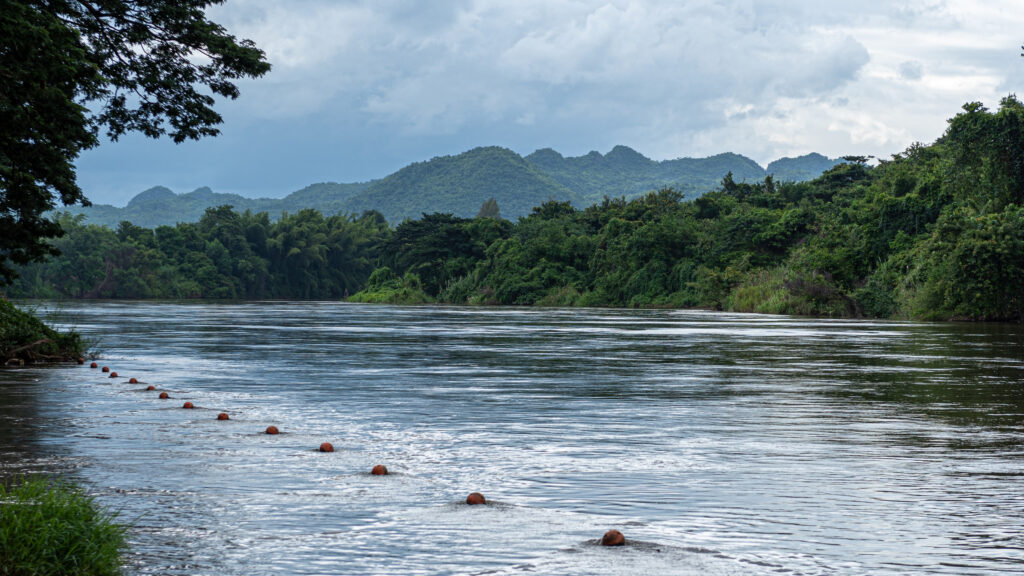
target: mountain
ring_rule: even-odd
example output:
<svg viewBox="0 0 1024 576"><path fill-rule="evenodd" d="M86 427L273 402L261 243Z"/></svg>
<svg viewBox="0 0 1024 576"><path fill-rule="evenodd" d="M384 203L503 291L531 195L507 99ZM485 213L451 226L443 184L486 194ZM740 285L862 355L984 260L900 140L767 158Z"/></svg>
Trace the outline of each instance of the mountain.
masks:
<svg viewBox="0 0 1024 576"><path fill-rule="evenodd" d="M271 209L273 200L263 199L249 199L236 194L215 193L209 187L201 187L189 193L178 195L166 188L159 186L145 191L134 197L122 211L120 220L128 220L139 226L152 227L166 223L167 215L172 215L179 221L185 222L198 220L208 206L231 205L240 210L251 209L255 211L266 211Z"/></svg>
<svg viewBox="0 0 1024 576"><path fill-rule="evenodd" d="M767 170L745 156L727 152L706 158L688 158L654 161L626 146L617 146L604 155L594 151L579 157L565 157L548 147L523 157L508 149L499 147L479 147L457 155L436 157L428 161L414 163L378 180L360 183L316 183L281 198L247 198L237 194L216 193L205 187L179 195L160 185L140 193L123 208L106 205L63 208L69 212L85 214L88 222L114 227L124 219L146 228L198 220L207 208L228 204L239 211L268 212L273 219L284 213L311 207L325 214L350 213L378 210L393 222L434 212L445 212L464 217L474 217L484 202L494 197L503 216L512 219L528 214L532 208L548 200L569 201L582 208L609 196L632 198L668 186L694 197L716 188L725 174L731 172L737 182L760 180L772 173L777 181L800 181L812 179L839 162L814 153L796 158L783 158L769 164Z"/></svg>
<svg viewBox="0 0 1024 576"><path fill-rule="evenodd" d="M391 221L407 218L418 218L424 213L441 212L466 217L473 217L488 199L493 197L497 202L502 214L513 218L530 212L532 208L550 199L572 202L578 206L584 199L513 151L498 147L482 147L454 156L436 157L429 161L412 164L387 177L374 182L363 191L344 202L348 212L360 213L365 210L378 209Z"/></svg>
<svg viewBox="0 0 1024 576"><path fill-rule="evenodd" d="M172 225L178 222L191 222L198 221L207 208L231 204L237 211L268 212L274 220L283 212L294 212L304 208L314 208L325 214L333 214L345 211L343 205L346 200L366 188L368 183L341 184L335 183L318 183L306 187L280 199L264 198L248 198L235 194L215 193L207 187L202 187L188 193L176 194L164 186L156 186L137 195L123 208L100 204L89 207L73 206L61 208L73 214L85 214L87 222L113 227L126 220L143 227L155 227L161 225Z"/></svg>
<svg viewBox="0 0 1024 576"><path fill-rule="evenodd" d="M830 159L820 154L811 153L797 158L785 157L768 164L767 173L772 174L775 181L804 181L814 179L827 170L842 162L842 159Z"/></svg>
<svg viewBox="0 0 1024 576"><path fill-rule="evenodd" d="M604 156L595 151L579 157L565 157L549 148L536 151L525 158L530 163L551 175L555 180L581 197L587 205L600 201L605 196L630 198L665 187L672 187L688 196L696 196L716 188L725 174L731 171L736 181L763 179L767 173L763 168L751 159L736 154L728 153L700 159L689 158L661 161L654 161L628 147L619 145Z"/></svg>

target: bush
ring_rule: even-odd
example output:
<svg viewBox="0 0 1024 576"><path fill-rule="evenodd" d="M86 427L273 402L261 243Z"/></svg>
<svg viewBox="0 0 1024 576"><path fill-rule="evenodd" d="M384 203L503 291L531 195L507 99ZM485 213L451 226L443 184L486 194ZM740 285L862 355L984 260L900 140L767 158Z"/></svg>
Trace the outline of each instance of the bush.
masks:
<svg viewBox="0 0 1024 576"><path fill-rule="evenodd" d="M49 327L32 314L18 309L9 301L0 299L0 363L15 359L28 363L42 361L67 360L77 358L82 355L85 347L79 334L72 332L62 334Z"/></svg>
<svg viewBox="0 0 1024 576"><path fill-rule="evenodd" d="M535 304L536 306L549 307L568 307L577 306L580 300L581 296L580 292L572 286L561 286L563 287L553 288L548 291L546 295L539 299Z"/></svg>
<svg viewBox="0 0 1024 576"><path fill-rule="evenodd" d="M430 303L434 300L424 292L420 278L415 273L407 273L401 278L397 278L388 267L381 267L373 272L370 277L367 288L349 297L347 301L365 303L414 304Z"/></svg>
<svg viewBox="0 0 1024 576"><path fill-rule="evenodd" d="M117 575L122 573L122 552L126 547L125 528L115 522L115 516L102 511L92 499L70 484L43 478L23 480L9 487L0 486L0 576L22 576L75 575L90 576Z"/></svg>
<svg viewBox="0 0 1024 576"><path fill-rule="evenodd" d="M776 268L769 270L756 270L748 273L743 283L737 286L729 293L724 302L724 308L731 311L810 316L820 316L837 317L857 315L856 303L852 301L826 277L819 275L795 272L784 268Z"/></svg>

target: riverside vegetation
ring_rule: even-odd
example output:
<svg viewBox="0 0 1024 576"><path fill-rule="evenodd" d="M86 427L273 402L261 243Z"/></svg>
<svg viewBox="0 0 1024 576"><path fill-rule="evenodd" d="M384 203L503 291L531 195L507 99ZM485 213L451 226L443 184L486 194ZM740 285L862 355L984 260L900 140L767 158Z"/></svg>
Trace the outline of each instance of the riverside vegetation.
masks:
<svg viewBox="0 0 1024 576"><path fill-rule="evenodd" d="M62 481L34 478L17 481L8 486L0 485L0 565L0 576L37 576L78 575L101 576L122 574L122 552L126 547L125 528L115 522L115 517L106 513L79 489Z"/></svg>
<svg viewBox="0 0 1024 576"><path fill-rule="evenodd" d="M51 328L31 313L18 309L6 300L0 298L0 364L17 365L42 361L56 361L76 359L83 355L85 346L80 335L73 331L59 332Z"/></svg>
<svg viewBox="0 0 1024 576"><path fill-rule="evenodd" d="M22 297L71 298L350 298L359 301L571 306L686 307L805 315L1024 321L1024 142L1024 105L1011 95L994 111L972 102L951 120L945 134L931 145L918 144L871 167L866 158L850 157L812 181L743 183L726 174L718 189L690 201L669 188L630 200L609 198L582 210L565 201L545 201L515 223L495 218L465 218L435 213L391 227L379 212L327 217L308 209L271 221L266 213L234 212L228 206L207 210L199 222L145 229L123 221L117 230L86 224L65 213L59 221L69 234L53 242L63 255L48 262L23 267L10 293Z"/></svg>

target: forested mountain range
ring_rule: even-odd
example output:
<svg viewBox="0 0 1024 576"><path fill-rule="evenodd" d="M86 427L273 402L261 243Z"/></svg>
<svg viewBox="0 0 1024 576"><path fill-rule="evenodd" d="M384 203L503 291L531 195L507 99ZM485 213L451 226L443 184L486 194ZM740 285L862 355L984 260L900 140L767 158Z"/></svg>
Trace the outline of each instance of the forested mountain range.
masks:
<svg viewBox="0 0 1024 576"><path fill-rule="evenodd" d="M409 165L384 178L362 183L316 183L281 198L248 198L235 194L216 193L206 187L179 195L160 185L140 193L123 208L106 205L67 208L73 214L85 214L87 222L114 227L122 220L145 227L197 221L207 208L231 204L237 211L267 212L274 220L282 214L312 208L326 215L377 210L393 223L436 211L471 218L487 199L494 197L504 217L513 219L528 214L532 208L548 200L567 201L580 208L602 201L605 196L635 198L653 190L670 187L692 198L714 189L730 171L737 182L762 180L771 173L777 181L805 181L816 177L839 162L817 154L777 160L766 169L744 156L728 153L700 159L652 160L625 146L617 146L604 155L594 151L580 157L565 157L548 147L524 157L501 147L481 147L453 156L443 156Z"/></svg>
<svg viewBox="0 0 1024 576"><path fill-rule="evenodd" d="M341 184L335 183L318 183L306 187L280 199L266 198L247 198L237 194L217 193L205 186L188 193L178 194L163 186L156 186L138 194L123 208L100 204L85 208L77 206L62 209L74 214L85 214L87 222L114 227L121 221L129 221L136 225L146 227L198 221L207 208L231 204L237 211L267 212L277 218L283 211L294 212L304 207L313 207L325 213L337 213L345 210L344 201L368 187L368 183Z"/></svg>
<svg viewBox="0 0 1024 576"><path fill-rule="evenodd" d="M488 198L494 197L505 217L516 217L527 214L534 207L549 199L571 202L575 205L584 204L583 198L513 151L498 147L474 148L460 155L438 157L426 162L414 163L380 180L372 182L369 187L346 202L347 212L361 213L366 210L378 210L390 221L419 217L424 213L442 212L463 216L474 216Z"/></svg>

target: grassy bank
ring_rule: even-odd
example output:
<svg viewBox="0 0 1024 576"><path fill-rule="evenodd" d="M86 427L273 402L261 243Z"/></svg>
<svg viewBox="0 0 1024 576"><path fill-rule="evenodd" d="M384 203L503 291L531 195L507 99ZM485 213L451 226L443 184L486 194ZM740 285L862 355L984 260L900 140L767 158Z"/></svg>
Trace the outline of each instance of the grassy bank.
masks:
<svg viewBox="0 0 1024 576"><path fill-rule="evenodd" d="M17 481L10 486L0 486L0 576L14 576L84 575L94 576L122 574L122 553L125 548L125 528L115 522L114 516L102 511L94 501L72 485L44 478Z"/></svg>
<svg viewBox="0 0 1024 576"><path fill-rule="evenodd" d="M31 313L19 309L7 300L0 299L0 364L19 364L53 361L72 360L83 356L85 347L80 335L73 332L61 333L51 328Z"/></svg>

